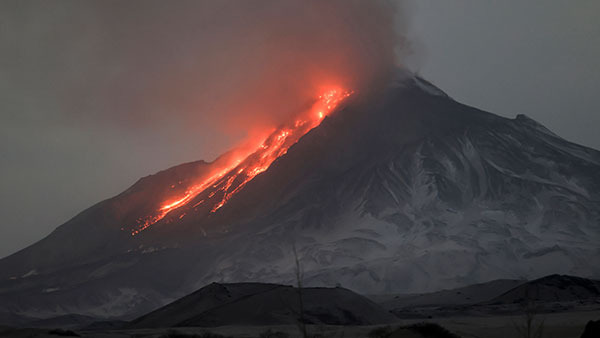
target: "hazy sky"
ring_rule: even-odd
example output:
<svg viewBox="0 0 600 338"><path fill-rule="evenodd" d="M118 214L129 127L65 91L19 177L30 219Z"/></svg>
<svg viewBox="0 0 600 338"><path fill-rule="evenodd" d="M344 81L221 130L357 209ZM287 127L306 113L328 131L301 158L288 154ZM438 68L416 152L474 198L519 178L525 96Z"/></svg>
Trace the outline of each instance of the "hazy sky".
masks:
<svg viewBox="0 0 600 338"><path fill-rule="evenodd" d="M389 63L388 50L379 45L393 45L392 39L408 38L411 55L401 60L459 101L508 117L524 112L566 139L600 149L600 100L597 95L600 84L600 1L539 0L535 1L425 0L413 1L398 10L394 34L389 34L385 7L371 6L364 1L336 1L308 11L298 2L269 7L269 1L253 2L227 1L218 6L206 6L207 2L179 2L175 8L167 2L147 3L144 8L113 2L48 1L28 2L8 0L0 3L0 230L0 257L31 244L77 213L99 201L119 193L141 177L183 162L201 159L211 160L245 135L243 127L223 128L218 125L247 125L251 123L234 114L203 114L197 111L235 111L236 105L247 102L248 96L259 97L265 93L258 88L275 88L272 79L285 70L288 80L313 71L308 62L316 57L306 50L320 50L325 45L346 51L342 66L367 72L375 65ZM261 62L276 50L285 50L288 55L277 58L272 75ZM231 66L242 63L259 66L261 78ZM282 97L271 104L278 109L300 97ZM323 63L337 64L324 53L318 53ZM226 88L245 88L244 93L228 93ZM285 83L287 92L297 90L294 83ZM290 67L300 54L302 67ZM330 19L322 26L305 22L322 22L323 16ZM356 38L357 46L348 46L348 37ZM334 38L321 31L335 31ZM247 108L261 111L261 104ZM235 104L220 106L224 100Z"/></svg>

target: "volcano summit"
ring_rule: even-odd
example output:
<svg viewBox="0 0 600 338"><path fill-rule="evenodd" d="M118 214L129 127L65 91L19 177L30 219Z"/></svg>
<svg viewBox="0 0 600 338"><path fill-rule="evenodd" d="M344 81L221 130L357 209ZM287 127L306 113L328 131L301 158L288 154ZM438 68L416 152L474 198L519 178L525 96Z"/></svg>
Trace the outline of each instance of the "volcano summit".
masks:
<svg viewBox="0 0 600 338"><path fill-rule="evenodd" d="M264 282L293 284L295 279L293 247L297 248L306 286L342 286L361 293L425 292L502 278L517 279L539 277L554 273L600 278L600 152L566 141L523 114L510 120L458 103L422 78L402 71L388 87L376 95L363 95L340 89L325 93L287 125L279 127L262 143L247 153L232 151L209 163L202 161L183 164L144 178L119 195L92 206L58 228L43 240L0 261L0 311L38 317L75 313L96 316L131 317L145 313L212 282Z"/></svg>

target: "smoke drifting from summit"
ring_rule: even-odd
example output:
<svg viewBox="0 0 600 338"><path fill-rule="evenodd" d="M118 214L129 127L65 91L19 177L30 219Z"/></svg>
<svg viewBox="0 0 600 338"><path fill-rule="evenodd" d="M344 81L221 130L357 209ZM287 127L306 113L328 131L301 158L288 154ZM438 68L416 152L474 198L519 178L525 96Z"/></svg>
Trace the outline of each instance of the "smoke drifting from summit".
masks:
<svg viewBox="0 0 600 338"><path fill-rule="evenodd" d="M202 133L207 128L239 134L260 125L277 123L317 94L322 86L335 84L358 90L391 69L395 63L399 38L398 29L402 11L400 4L387 1L334 0L330 1L290 1L261 0L257 1L126 1L70 2L68 6L57 8L51 4L17 3L24 20L33 26L25 33L36 39L42 38L42 46L26 46L26 48L49 48L50 52L43 63L27 61L29 50L14 59L16 71L32 66L38 68L33 79L20 79L20 85L34 87L36 98L46 109L83 123L106 123L132 128L160 128L164 123L180 125L186 132ZM49 17L44 11L55 12Z"/></svg>
<svg viewBox="0 0 600 338"><path fill-rule="evenodd" d="M89 205L118 193L141 177L186 161L211 160L245 139L265 136L265 130L282 122L323 92L321 86L339 86L359 92L395 65L405 21L403 5L399 1L317 0L289 1L265 0L241 1L70 1L50 2L22 0L0 2L0 109L1 194L5 222L10 230L2 234L12 246L7 246L0 256L34 241ZM30 205L36 205L36 213L31 212Z"/></svg>

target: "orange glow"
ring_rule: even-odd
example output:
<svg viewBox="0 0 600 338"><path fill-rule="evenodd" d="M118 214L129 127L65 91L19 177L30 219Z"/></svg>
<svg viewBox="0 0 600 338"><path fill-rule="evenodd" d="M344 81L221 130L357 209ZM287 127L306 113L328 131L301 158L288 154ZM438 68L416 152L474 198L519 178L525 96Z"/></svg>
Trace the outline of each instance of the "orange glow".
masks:
<svg viewBox="0 0 600 338"><path fill-rule="evenodd" d="M206 192L205 198L195 203L191 208L195 208L204 203L211 203L210 213L216 212L225 205L237 193L244 188L246 184L259 174L267 170L276 159L286 154L289 148L308 132L319 125L323 118L333 111L345 99L354 92L338 89L332 89L323 93L318 99L312 108L298 116L291 125L283 125L273 131L265 140L242 156L242 159L231 161L220 168L216 172L201 180L196 184L190 186L182 196L165 201L155 214L139 219L131 234L135 235L161 220L171 212L186 205L201 194ZM186 213L182 213L179 218L183 217Z"/></svg>

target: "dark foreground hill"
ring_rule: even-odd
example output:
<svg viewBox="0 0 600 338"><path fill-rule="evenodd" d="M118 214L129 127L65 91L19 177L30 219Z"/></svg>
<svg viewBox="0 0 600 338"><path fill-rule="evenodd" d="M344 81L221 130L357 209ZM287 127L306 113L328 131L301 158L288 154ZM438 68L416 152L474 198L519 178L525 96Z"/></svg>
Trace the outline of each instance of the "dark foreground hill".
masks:
<svg viewBox="0 0 600 338"><path fill-rule="evenodd" d="M600 281L565 275L550 275L545 277L531 281L507 280L498 280L466 287L423 294L371 297L382 306L401 318L426 318L432 316L482 315L521 314L525 311L545 312L600 311Z"/></svg>
<svg viewBox="0 0 600 338"><path fill-rule="evenodd" d="M191 294L131 322L126 328L189 327L210 327L232 325L267 325L296 324L301 316L299 291L295 287L272 284L250 283L223 284L213 283ZM303 319L308 324L351 325L368 325L390 323L396 320L394 316L369 299L344 288L302 288Z"/></svg>
<svg viewBox="0 0 600 338"><path fill-rule="evenodd" d="M527 282L526 280L507 280L501 279L488 282L471 285L459 288L442 290L430 293L389 295L374 295L369 297L385 308L390 310L400 308L428 306L449 306L474 304L487 301Z"/></svg>
<svg viewBox="0 0 600 338"><path fill-rule="evenodd" d="M554 302L562 302L585 301L596 299L599 301L598 306L600 309L600 281L565 275L551 275L536 280L525 283L491 300L486 304L518 304L527 301L547 303Z"/></svg>
<svg viewBox="0 0 600 338"><path fill-rule="evenodd" d="M600 300L596 281L570 276L553 275L529 282L501 280L433 293L392 298L397 306L403 305L408 308L393 310L400 318L393 317L385 310L361 296L342 288L303 288L305 316L310 332L323 337L346 337L350 338L383 337L424 338L453 337L453 331L463 337L503 338L516 336L515 325L523 316L523 294L534 295L536 289L543 290L535 299L535 311L544 312L537 317L546 319L545 326L548 337L580 337L587 322L600 318ZM202 335L209 331L224 337L300 337L297 324L299 316L298 290L292 287L273 284L251 283L221 284L213 283L168 305L130 322L99 322L81 327L89 318L77 316L64 316L51 319L31 321L36 326L45 328L33 329L27 323L20 328L0 328L0 337L46 338L66 334L76 334L82 337L166 337L222 337ZM506 286L517 284L506 292ZM468 297L476 303L469 303ZM424 321L429 323L413 325Z"/></svg>

